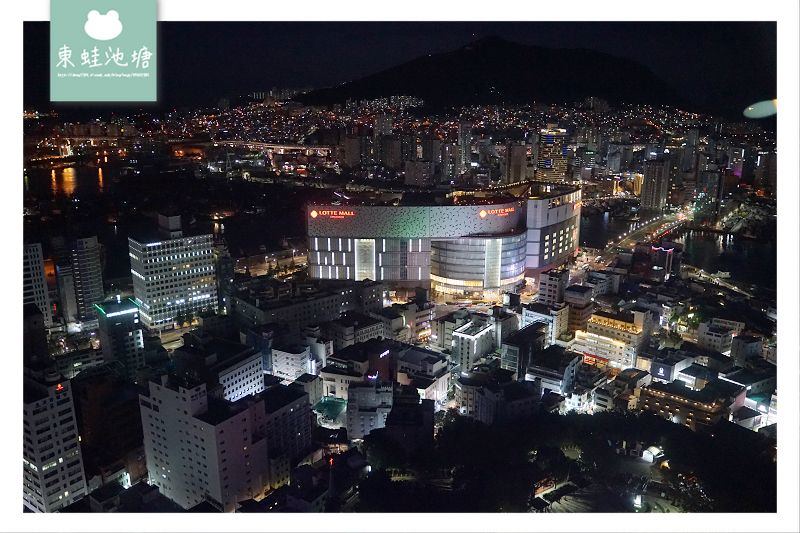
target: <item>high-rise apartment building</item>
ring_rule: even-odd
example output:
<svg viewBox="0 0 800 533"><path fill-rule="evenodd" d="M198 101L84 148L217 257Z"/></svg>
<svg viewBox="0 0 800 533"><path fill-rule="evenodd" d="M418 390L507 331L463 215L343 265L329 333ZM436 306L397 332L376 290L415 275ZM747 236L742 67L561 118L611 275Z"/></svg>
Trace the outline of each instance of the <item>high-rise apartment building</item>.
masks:
<svg viewBox="0 0 800 533"><path fill-rule="evenodd" d="M470 167L471 153L471 144L472 138L471 134L472 124L468 122L460 122L458 130L458 138L457 142L458 146L458 150L457 173L460 174L466 171Z"/></svg>
<svg viewBox="0 0 800 533"><path fill-rule="evenodd" d="M149 238L139 238L129 237L129 248L135 300L140 309L141 322L148 328L161 330L173 327L175 323L203 311L216 309L217 295L213 249L213 234L184 236L181 226L180 216L159 215L159 235Z"/></svg>
<svg viewBox="0 0 800 533"><path fill-rule="evenodd" d="M666 204L669 187L670 164L668 159L660 158L646 161L644 162L644 175L641 193L641 200L640 204L642 209L655 210L663 210Z"/></svg>
<svg viewBox="0 0 800 533"><path fill-rule="evenodd" d="M567 133L565 129L559 128L554 124L548 124L546 128L542 129L539 136L537 169L536 178L546 181L562 181L566 180L567 164L566 148L567 144Z"/></svg>
<svg viewBox="0 0 800 533"><path fill-rule="evenodd" d="M23 502L25 507L34 512L51 512L56 511L86 496L87 491L71 386L70 382L57 373L27 369L23 384L23 472Z"/></svg>
<svg viewBox="0 0 800 533"><path fill-rule="evenodd" d="M23 305L30 303L36 304L43 316L45 327L52 327L52 312L44 268L43 254L41 244L37 243L32 243L24 245L23 258Z"/></svg>
<svg viewBox="0 0 800 533"><path fill-rule="evenodd" d="M77 318L82 321L97 319L97 311L93 305L104 300L104 294L100 246L96 236L76 239L71 249L70 256L76 304Z"/></svg>

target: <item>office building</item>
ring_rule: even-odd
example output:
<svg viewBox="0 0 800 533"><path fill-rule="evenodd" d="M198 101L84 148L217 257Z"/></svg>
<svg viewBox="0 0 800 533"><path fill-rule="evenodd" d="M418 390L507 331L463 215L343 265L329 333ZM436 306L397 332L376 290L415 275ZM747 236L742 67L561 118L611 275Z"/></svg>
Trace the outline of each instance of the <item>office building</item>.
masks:
<svg viewBox="0 0 800 533"><path fill-rule="evenodd" d="M100 346L104 361L117 361L121 363L126 376L130 379L135 379L137 371L145 366L145 355L143 327L140 321L139 307L133 300L127 299L122 300L118 297L113 301L100 303L95 305L98 319Z"/></svg>
<svg viewBox="0 0 800 533"><path fill-rule="evenodd" d="M183 233L180 216L168 216L159 214L159 235L149 238L129 237L129 251L135 299L139 306L142 323L149 329L163 330L173 328L176 323L190 320L195 315L203 311L216 310L217 303L216 282L213 252L213 234L187 236Z"/></svg>

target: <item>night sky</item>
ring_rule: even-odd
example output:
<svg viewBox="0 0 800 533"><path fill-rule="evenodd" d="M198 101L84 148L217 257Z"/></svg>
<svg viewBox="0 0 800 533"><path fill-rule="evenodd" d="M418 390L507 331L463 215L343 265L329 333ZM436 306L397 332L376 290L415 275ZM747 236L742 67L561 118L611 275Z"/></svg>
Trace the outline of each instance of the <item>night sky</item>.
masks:
<svg viewBox="0 0 800 533"><path fill-rule="evenodd" d="M736 116L751 102L776 97L776 26L774 22L716 22L712 23L660 22L626 23L590 22L506 22L469 23L453 22L363 23L259 22L221 23L159 22L159 68L161 104L168 107L214 104L218 97L274 87L325 87L354 79L426 54L448 51L485 36L495 35L525 44L557 48L587 48L639 61L669 83L688 101L696 104L696 110ZM25 23L25 106L46 106L48 102L48 22Z"/></svg>

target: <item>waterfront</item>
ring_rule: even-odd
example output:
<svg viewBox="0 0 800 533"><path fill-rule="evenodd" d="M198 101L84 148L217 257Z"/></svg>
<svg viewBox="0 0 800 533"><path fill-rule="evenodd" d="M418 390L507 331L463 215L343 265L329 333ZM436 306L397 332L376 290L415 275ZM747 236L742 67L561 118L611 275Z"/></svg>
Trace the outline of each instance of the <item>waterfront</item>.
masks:
<svg viewBox="0 0 800 533"><path fill-rule="evenodd" d="M700 268L710 273L729 272L731 281L774 292L777 284L777 248L775 240L758 240L735 235L693 230L684 230L671 236L672 240L684 245L684 262Z"/></svg>
<svg viewBox="0 0 800 533"><path fill-rule="evenodd" d="M105 211L123 210L127 200L141 194L151 195L155 185L162 189L185 187L194 193L207 189L215 191L219 200L238 202L245 197L254 208L212 226L215 231L224 233L225 240L234 254L250 252L253 245L262 245L269 249L279 246L280 237L302 237L305 229L301 209L303 200L295 189L282 186L221 180L212 182L183 176L136 176L120 177L111 169L82 167L50 170L40 169L28 170L24 193L39 204L63 211L73 204L92 204L89 217L107 251L106 276L110 279L127 275L128 268L127 255L128 217L122 216L109 224ZM710 272L725 271L731 273L731 280L774 291L776 286L777 247L774 240L757 240L731 235L697 231L682 231L671 237L686 247L684 261ZM636 223L613 218L607 212L581 217L580 226L580 246L602 249L608 242L631 230ZM264 191L258 195L251 194L256 190Z"/></svg>

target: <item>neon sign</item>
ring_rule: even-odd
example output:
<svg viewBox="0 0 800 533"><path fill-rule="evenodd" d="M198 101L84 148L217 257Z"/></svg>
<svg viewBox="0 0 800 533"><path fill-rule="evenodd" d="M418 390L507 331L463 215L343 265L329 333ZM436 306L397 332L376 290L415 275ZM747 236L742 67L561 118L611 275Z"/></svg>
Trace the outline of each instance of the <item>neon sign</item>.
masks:
<svg viewBox="0 0 800 533"><path fill-rule="evenodd" d="M314 209L309 213L311 218L315 219L319 217L334 219L342 219L355 216L356 212L352 210L318 210Z"/></svg>
<svg viewBox="0 0 800 533"><path fill-rule="evenodd" d="M484 219L490 215L501 217L505 217L514 212L516 208L512 207L507 208L499 208L491 209L487 210L483 209L479 212L479 218Z"/></svg>
<svg viewBox="0 0 800 533"><path fill-rule="evenodd" d="M356 212L345 209L322 209L318 211L314 209L308 214L313 218L321 217L326 218L335 218L340 219L345 218L352 217L356 216Z"/></svg>

